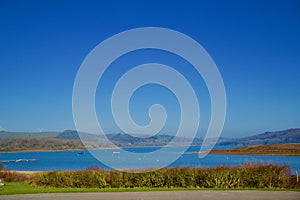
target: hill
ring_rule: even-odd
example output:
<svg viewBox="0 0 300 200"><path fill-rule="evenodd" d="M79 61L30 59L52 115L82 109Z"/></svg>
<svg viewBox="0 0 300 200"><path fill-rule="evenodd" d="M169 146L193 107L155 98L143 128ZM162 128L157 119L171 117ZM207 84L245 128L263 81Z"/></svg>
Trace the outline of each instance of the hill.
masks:
<svg viewBox="0 0 300 200"><path fill-rule="evenodd" d="M57 136L60 132L14 132L0 131L0 140L6 138L53 138Z"/></svg>
<svg viewBox="0 0 300 200"><path fill-rule="evenodd" d="M296 143L300 143L300 128L296 129L291 129L280 131L271 132L267 132L260 134L248 137L240 138L233 139L219 138L218 145L236 145L243 146L256 145L279 144ZM116 134L107 134L106 137L112 142L116 145L121 147L134 146L162 146L167 144L174 139L174 136L166 134L160 134L153 136L145 138L141 138L135 137L131 135L122 133L118 133ZM95 142L104 142L104 136L98 136L93 134L85 133L80 133L80 138L86 141ZM79 139L78 133L75 131L69 130L63 132L56 136L56 138L65 139L71 139L75 140ZM175 142L176 145L184 145L189 143L189 138L177 138ZM201 138L195 138L192 145L201 145L203 141Z"/></svg>
<svg viewBox="0 0 300 200"><path fill-rule="evenodd" d="M5 138L0 141L0 151L4 152L17 151L37 151L56 150L60 150L79 149L84 149L84 145L78 140L62 140L54 138Z"/></svg>
<svg viewBox="0 0 300 200"><path fill-rule="evenodd" d="M248 137L233 139L222 141L217 144L222 145L238 145L242 146L257 145L278 144L296 143L300 143L300 128L296 129L291 129L280 131L271 132L267 132L260 134Z"/></svg>
<svg viewBox="0 0 300 200"><path fill-rule="evenodd" d="M6 132L2 135L3 132L0 133L1 137L0 142L0 151L30 151L53 150L63 150L82 149L109 148L114 147L105 140L104 136L99 136L94 134L79 132L72 130L67 130L60 133L12 133ZM174 136L163 134L165 135L156 135L151 137L145 138L141 138L135 137L131 135L122 133L112 134L105 135L109 140L117 146L122 147L154 146L163 146L169 144L174 138ZM186 145L190 143L190 139L184 138L177 138L175 141L175 145ZM201 145L203 140L197 138L193 141L193 145ZM85 145L81 144L83 140Z"/></svg>
<svg viewBox="0 0 300 200"><path fill-rule="evenodd" d="M64 131L55 136L55 138L66 140L81 140L91 142L98 142L104 139L104 137L102 136L97 135L88 133L80 132L73 130L67 130L65 131Z"/></svg>
<svg viewBox="0 0 300 200"><path fill-rule="evenodd" d="M0 131L0 151L24 151L47 150L56 150L79 149L88 148L90 149L108 147L112 147L112 145L107 142L103 136L71 130L67 130L60 133L56 132L29 133L17 132L8 132ZM237 145L241 146L260 145L277 144L300 143L300 129L290 129L288 130L272 132L267 132L257 135L243 138L231 139L220 138L218 144L219 145ZM174 136L165 134L160 134L146 138L139 138L128 134L120 133L115 134L109 134L105 136L117 146L121 147L156 146L163 146L169 144L174 138ZM190 140L186 138L177 138L174 145L189 145ZM195 138L192 144L200 146L203 140L200 138ZM83 140L86 146L83 146L82 142Z"/></svg>
<svg viewBox="0 0 300 200"><path fill-rule="evenodd" d="M118 146L124 146L122 147L131 146L161 146L169 144L174 138L175 137L170 135L164 134L160 134L153 136L145 138L140 138L136 137L126 134L118 133L120 134L111 134L107 135L108 139L114 143ZM174 144L177 145L185 145L191 143L191 139L179 137L174 140ZM202 139L197 138L193 140L193 145L201 145L202 143Z"/></svg>
<svg viewBox="0 0 300 200"><path fill-rule="evenodd" d="M145 138L134 137L134 136L127 134L122 133L118 133L116 134L107 134L106 137L112 142L116 145L121 147L136 146L160 146L165 145L172 141L174 138L174 136L163 134L161 134ZM56 138L67 140L79 140L81 139L85 141L101 143L105 142L104 137L105 136L100 136L93 134L81 132L78 132L74 130L67 130L57 135ZM181 145L187 144L191 141L190 140L186 138L177 138L175 141L176 144ZM193 142L194 145L200 145L202 144L202 140L198 138L196 138Z"/></svg>

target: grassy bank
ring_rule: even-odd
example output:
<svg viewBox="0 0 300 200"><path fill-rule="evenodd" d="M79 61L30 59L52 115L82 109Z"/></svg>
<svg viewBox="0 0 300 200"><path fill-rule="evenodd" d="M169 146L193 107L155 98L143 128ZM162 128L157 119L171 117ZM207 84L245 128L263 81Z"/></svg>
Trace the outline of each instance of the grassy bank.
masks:
<svg viewBox="0 0 300 200"><path fill-rule="evenodd" d="M137 173L133 173L118 171L89 170L77 171L59 171L36 173L27 174L8 171L0 171L0 177L4 178L5 182L20 182L27 183L33 186L41 188L100 188L104 189L119 188L201 188L218 188L222 189L243 188L260 188L269 189L276 188L295 189L300 188L300 183L296 176L289 173L289 167L269 165L265 166L261 165L245 165L247 166L233 167L199 168L178 168L162 169L149 172Z"/></svg>
<svg viewBox="0 0 300 200"><path fill-rule="evenodd" d="M127 192L146 191L166 191L191 190L195 190L198 188L45 188L33 186L27 183L19 182L7 182L4 187L0 187L0 195L22 194L27 194L48 193L62 193L93 192Z"/></svg>
<svg viewBox="0 0 300 200"><path fill-rule="evenodd" d="M19 182L8 182L4 186L0 187L0 195L26 194L50 193L74 193L97 192L137 192L146 191L144 192L153 191L173 191L196 190L223 190L225 189L209 188L46 188L36 187L31 185L27 183ZM300 189L289 189L267 188L259 188L261 189L253 188L235 188L229 190L256 190L279 191L295 191L300 192Z"/></svg>

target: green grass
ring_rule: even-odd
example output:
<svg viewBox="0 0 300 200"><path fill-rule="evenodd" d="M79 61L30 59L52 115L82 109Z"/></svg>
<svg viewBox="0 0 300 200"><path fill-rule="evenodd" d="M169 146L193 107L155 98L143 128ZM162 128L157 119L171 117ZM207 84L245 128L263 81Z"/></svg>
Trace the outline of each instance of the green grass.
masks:
<svg viewBox="0 0 300 200"><path fill-rule="evenodd" d="M10 182L5 184L5 186L0 187L0 195L22 194L26 194L47 193L66 193L87 192L123 192L150 191L165 191L192 190L196 190L199 188L41 188L35 187L29 184L17 182L19 183L16 183Z"/></svg>
<svg viewBox="0 0 300 200"><path fill-rule="evenodd" d="M8 182L4 186L0 186L0 195L26 194L50 193L71 193L98 192L138 192L145 191L143 192L152 191L174 191L195 190L226 190L218 188L220 189L213 188L215 189L209 188L211 189L197 188L40 188L24 183L16 182L18 183ZM264 188L260 189L254 188L237 188L229 190L252 190L273 191L291 191L300 192L300 189L276 189ZM225 189L228 190L230 189Z"/></svg>

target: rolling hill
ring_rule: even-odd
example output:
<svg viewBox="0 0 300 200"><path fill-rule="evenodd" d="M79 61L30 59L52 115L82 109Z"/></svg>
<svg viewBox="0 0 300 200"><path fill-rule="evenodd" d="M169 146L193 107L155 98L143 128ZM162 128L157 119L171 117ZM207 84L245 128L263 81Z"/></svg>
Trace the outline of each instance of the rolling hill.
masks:
<svg viewBox="0 0 300 200"><path fill-rule="evenodd" d="M14 132L0 131L0 140L6 138L53 138L57 136L61 132Z"/></svg>
<svg viewBox="0 0 300 200"><path fill-rule="evenodd" d="M104 137L93 134L88 133L80 132L73 130L66 130L56 135L55 138L65 140L81 140L89 142L98 142L104 139Z"/></svg>
<svg viewBox="0 0 300 200"><path fill-rule="evenodd" d="M234 139L230 139L217 143L220 145L238 145L242 146L257 145L278 144L296 143L300 143L300 128L296 128L298 129L291 129L280 131L271 132L267 132L260 134L248 137Z"/></svg>
<svg viewBox="0 0 300 200"><path fill-rule="evenodd" d="M134 146L159 146L168 144L168 143L174 139L174 136L164 134L160 134L153 136L145 138L134 137L134 136L127 134L122 133L119 133L115 134L107 134L106 137L112 142L116 145L121 147ZM65 140L79 140L81 139L85 141L91 142L95 142L99 143L104 142L104 136L100 136L93 134L88 133L78 132L74 130L67 130L57 135L56 138L62 139ZM177 145L184 144L182 145L187 144L190 140L186 138L177 138L175 141ZM200 145L202 144L202 140L198 138L196 138L193 142L194 145Z"/></svg>
<svg viewBox="0 0 300 200"><path fill-rule="evenodd" d="M104 136L99 136L94 134L79 132L72 130L67 130L60 133L56 132L28 133L24 132L8 132L0 131L0 151L23 151L46 150L59 150L76 149L91 148L89 149L108 147L113 147L105 140ZM247 146L256 145L279 144L300 143L300 129L288 129L288 130L272 132L268 132L248 137L233 139L220 138L217 144L220 145L230 145ZM155 146L163 146L169 144L174 138L174 136L164 134L160 134L146 138L140 138L130 135L122 133L115 134L107 134L106 137L117 146L122 147ZM190 140L186 138L177 138L174 145L188 145ZM200 138L195 138L192 144L195 145L201 145L203 140ZM85 147L80 140L84 141Z"/></svg>

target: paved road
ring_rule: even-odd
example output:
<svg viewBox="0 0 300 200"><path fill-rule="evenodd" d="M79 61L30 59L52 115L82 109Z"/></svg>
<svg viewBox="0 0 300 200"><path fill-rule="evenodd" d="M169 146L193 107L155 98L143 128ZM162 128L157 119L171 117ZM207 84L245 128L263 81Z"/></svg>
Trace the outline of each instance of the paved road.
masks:
<svg viewBox="0 0 300 200"><path fill-rule="evenodd" d="M86 199L91 200L101 199L116 200L161 200L159 199L168 200L196 199L221 200L240 200L238 199L247 200L257 199L272 200L279 200L283 199L292 200L300 200L300 192L272 191L209 191L167 191L145 192L115 192L93 193L63 193L55 194L57 193L47 194L37 194L15 195L6 195L0 196L1 200L53 200L82 200Z"/></svg>

